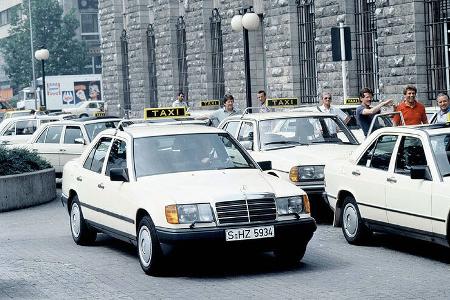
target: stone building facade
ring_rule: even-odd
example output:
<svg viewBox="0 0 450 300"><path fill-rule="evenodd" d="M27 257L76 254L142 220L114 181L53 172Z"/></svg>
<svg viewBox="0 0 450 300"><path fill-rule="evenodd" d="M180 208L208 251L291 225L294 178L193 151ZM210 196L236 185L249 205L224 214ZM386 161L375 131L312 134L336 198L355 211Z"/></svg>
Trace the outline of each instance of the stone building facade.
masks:
<svg viewBox="0 0 450 300"><path fill-rule="evenodd" d="M332 60L331 29L341 23L350 27L351 37L352 60L344 62L347 70L345 74L347 96L357 96L360 88L367 86L375 91L377 99L392 98L400 102L405 84L417 85L418 99L429 105L438 92L445 92L449 90L448 41L446 35L448 0L230 0L99 0L99 8L102 45L104 99L108 101L110 113L122 115L128 110L131 116L142 117L144 107L159 106L170 106L180 89L187 95L190 106L198 106L200 100L221 99L224 95L218 95L214 87L218 84L224 85L224 92L233 94L240 109L246 106L244 44L243 33L232 31L230 23L241 7L251 6L260 18L259 30L249 32L249 54L252 102L256 106L256 91L266 89L269 98L284 97L298 97L302 103L318 103L321 91L331 91L337 104L343 100L342 62ZM211 20L214 8L220 15L220 30L213 26ZM220 34L220 48L213 41L216 37ZM149 25L151 25L151 42L149 43ZM185 28L184 35L176 28Z"/></svg>

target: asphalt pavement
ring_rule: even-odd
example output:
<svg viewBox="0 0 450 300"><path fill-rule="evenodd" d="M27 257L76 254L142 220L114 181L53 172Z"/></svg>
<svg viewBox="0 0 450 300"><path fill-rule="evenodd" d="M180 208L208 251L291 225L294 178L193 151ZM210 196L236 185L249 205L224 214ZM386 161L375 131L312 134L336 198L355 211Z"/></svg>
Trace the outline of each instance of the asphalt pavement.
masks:
<svg viewBox="0 0 450 300"><path fill-rule="evenodd" d="M389 235L376 235L369 246L352 246L346 242L340 229L327 225L320 225L308 248L304 259L298 265L280 266L271 253L209 253L207 248L200 254L193 251L172 257L167 265L167 272L161 277L146 276L141 269L133 246L104 235L99 236L94 246L86 247L78 246L73 242L70 232L68 215L58 200L44 205L0 214L0 299L227 299L434 299L450 299L450 250L433 244Z"/></svg>

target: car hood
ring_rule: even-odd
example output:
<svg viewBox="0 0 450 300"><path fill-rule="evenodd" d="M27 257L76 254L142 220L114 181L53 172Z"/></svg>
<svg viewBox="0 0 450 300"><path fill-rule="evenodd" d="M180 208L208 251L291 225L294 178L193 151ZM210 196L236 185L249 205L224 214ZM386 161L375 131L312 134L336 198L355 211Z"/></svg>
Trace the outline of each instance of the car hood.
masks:
<svg viewBox="0 0 450 300"><path fill-rule="evenodd" d="M231 169L229 170L218 170L187 172L167 174L149 176L138 178L137 183L139 186L146 190L146 193L154 195L165 200L167 204L196 203L211 203L257 197L261 197L261 194L272 194L278 197L298 195L305 193L302 190L287 182L281 180L273 176L265 174L258 169L245 170L241 169Z"/></svg>
<svg viewBox="0 0 450 300"><path fill-rule="evenodd" d="M270 150L261 152L261 155L256 159L259 161L264 160L268 160L272 161L272 168L275 169L289 172L291 167L301 165L324 165L331 161L342 158L348 157L352 151L358 147L358 145L328 144L312 144L310 145L305 145L294 147Z"/></svg>

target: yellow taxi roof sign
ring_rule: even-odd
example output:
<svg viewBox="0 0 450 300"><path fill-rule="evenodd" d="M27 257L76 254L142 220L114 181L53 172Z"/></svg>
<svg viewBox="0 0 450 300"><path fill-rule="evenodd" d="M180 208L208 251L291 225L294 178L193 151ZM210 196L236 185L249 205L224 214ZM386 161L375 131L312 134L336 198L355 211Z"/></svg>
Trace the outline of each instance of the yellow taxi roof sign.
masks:
<svg viewBox="0 0 450 300"><path fill-rule="evenodd" d="M200 107L218 106L220 106L220 100L203 100L205 101L200 101Z"/></svg>
<svg viewBox="0 0 450 300"><path fill-rule="evenodd" d="M148 119L167 118L175 118L188 116L187 115L186 107L166 107L164 108L145 108L144 111L144 119Z"/></svg>
<svg viewBox="0 0 450 300"><path fill-rule="evenodd" d="M351 97L353 98L347 98L344 100L344 104L349 104L347 105L354 104L359 104L360 102L359 98L355 97Z"/></svg>
<svg viewBox="0 0 450 300"><path fill-rule="evenodd" d="M267 99L266 102L267 107L284 107L297 106L298 104L298 98L274 98L270 99Z"/></svg>

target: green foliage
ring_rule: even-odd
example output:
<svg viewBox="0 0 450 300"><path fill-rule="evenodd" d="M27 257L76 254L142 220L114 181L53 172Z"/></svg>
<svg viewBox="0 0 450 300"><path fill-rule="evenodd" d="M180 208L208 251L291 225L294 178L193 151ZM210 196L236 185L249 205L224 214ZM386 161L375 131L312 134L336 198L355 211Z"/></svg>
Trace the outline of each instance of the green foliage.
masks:
<svg viewBox="0 0 450 300"><path fill-rule="evenodd" d="M37 171L53 167L38 155L26 149L19 148L11 149L7 149L0 145L0 176L10 175L36 171Z"/></svg>
<svg viewBox="0 0 450 300"><path fill-rule="evenodd" d="M45 71L46 75L61 75L82 74L84 66L88 64L89 59L86 54L85 45L80 41L75 39L75 30L79 27L79 22L72 11L64 16L62 8L57 0L23 0L22 6L18 6L21 10L16 13L11 22L10 37L0 40L0 51L3 55L5 60L5 70L16 88L20 89L29 85L32 80L30 33L28 2L31 1L31 10L34 48L33 53L42 47L48 49L50 54L49 58L45 63ZM34 59L36 74L36 78L42 76L42 70L40 62Z"/></svg>

